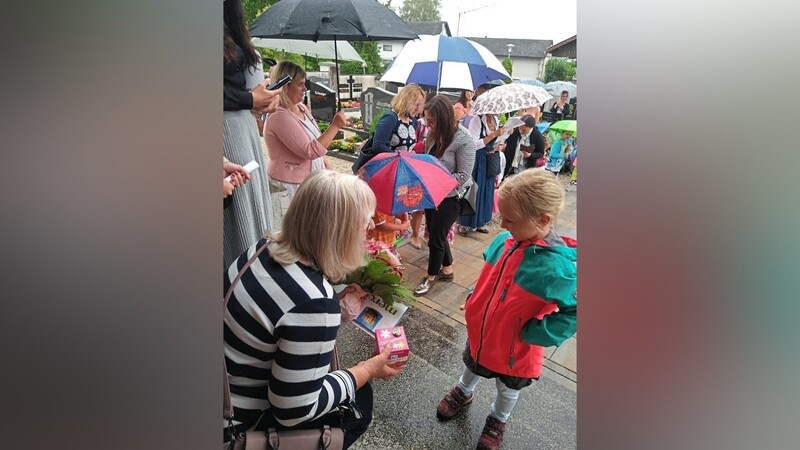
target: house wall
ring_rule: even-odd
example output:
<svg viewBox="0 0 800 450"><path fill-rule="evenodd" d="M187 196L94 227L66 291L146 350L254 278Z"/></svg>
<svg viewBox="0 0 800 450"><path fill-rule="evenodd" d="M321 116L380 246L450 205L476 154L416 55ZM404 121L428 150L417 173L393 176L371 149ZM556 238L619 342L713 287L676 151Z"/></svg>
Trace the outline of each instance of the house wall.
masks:
<svg viewBox="0 0 800 450"><path fill-rule="evenodd" d="M390 62L397 56L404 45L404 41L378 41L378 52L381 59L385 62ZM384 45L391 45L392 49L391 51L384 51Z"/></svg>
<svg viewBox="0 0 800 450"><path fill-rule="evenodd" d="M512 54L512 77L520 79L536 79L539 75L540 69L542 66L543 58L536 58L514 57Z"/></svg>
<svg viewBox="0 0 800 450"><path fill-rule="evenodd" d="M560 57L573 59L577 59L577 41L575 40L556 49L552 52L552 56L556 57Z"/></svg>

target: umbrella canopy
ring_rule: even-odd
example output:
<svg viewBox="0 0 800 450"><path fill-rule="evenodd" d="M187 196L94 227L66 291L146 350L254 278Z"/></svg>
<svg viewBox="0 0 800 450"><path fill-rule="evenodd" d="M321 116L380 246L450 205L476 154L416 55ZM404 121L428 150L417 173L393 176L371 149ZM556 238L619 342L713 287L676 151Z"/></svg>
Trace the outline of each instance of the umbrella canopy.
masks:
<svg viewBox="0 0 800 450"><path fill-rule="evenodd" d="M510 78L502 64L488 49L477 43L464 38L441 35L422 35L420 39L411 41L406 44L383 75L381 81L407 84L412 83L435 86L439 89L445 88L467 90L473 90L481 84L500 79Z"/></svg>
<svg viewBox="0 0 800 450"><path fill-rule="evenodd" d="M554 131L559 133L565 131L569 131L573 132L573 136L577 137L577 120L561 120L550 125L550 131Z"/></svg>
<svg viewBox="0 0 800 450"><path fill-rule="evenodd" d="M322 41L314 42L309 40L252 38L253 44L257 47L272 49L303 55L313 56L319 58L336 59L336 52L334 48L334 42L330 41ZM338 59L352 61L365 62L349 42L344 41L337 43Z"/></svg>
<svg viewBox="0 0 800 450"><path fill-rule="evenodd" d="M553 97L546 91L540 87L517 83L513 83L494 88L480 95L475 101L471 110L472 114L498 114L515 111L525 108L529 108L539 106Z"/></svg>
<svg viewBox="0 0 800 450"><path fill-rule="evenodd" d="M376 209L382 212L394 215L418 209L436 208L450 191L459 184L438 158L428 154L418 154L410 152L401 151L382 153L375 156L359 170L359 176L366 181L376 195L377 201Z"/></svg>
<svg viewBox="0 0 800 450"><path fill-rule="evenodd" d="M543 134L547 131L551 124L551 122L538 122L536 125L539 132Z"/></svg>
<svg viewBox="0 0 800 450"><path fill-rule="evenodd" d="M337 84L336 89L338 109L341 110L338 85L338 57L337 40L354 41L381 40L403 40L414 39L418 37L405 22L390 9L375 0L280 0L255 19L249 30L252 37L310 40L315 42L321 40L334 40L334 57L336 62Z"/></svg>
<svg viewBox="0 0 800 450"><path fill-rule="evenodd" d="M404 21L391 10L375 0L281 0L270 7L254 21L250 29L251 36L265 38L280 38L310 40L347 40L352 41L375 40L410 40L418 37Z"/></svg>
<svg viewBox="0 0 800 450"><path fill-rule="evenodd" d="M546 83L536 79L522 79L518 80L514 80L515 83L519 83L524 84L546 88Z"/></svg>
<svg viewBox="0 0 800 450"><path fill-rule="evenodd" d="M556 98L560 96L561 92L565 90L569 92L569 97L571 98L577 96L577 86L573 83L565 81L554 81L546 84L548 85L544 88Z"/></svg>

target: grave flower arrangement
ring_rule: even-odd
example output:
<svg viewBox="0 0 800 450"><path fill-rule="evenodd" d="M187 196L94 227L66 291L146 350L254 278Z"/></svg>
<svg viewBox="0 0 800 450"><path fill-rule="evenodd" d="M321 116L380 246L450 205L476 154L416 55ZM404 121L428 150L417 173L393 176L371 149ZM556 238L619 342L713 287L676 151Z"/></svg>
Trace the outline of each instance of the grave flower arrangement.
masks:
<svg viewBox="0 0 800 450"><path fill-rule="evenodd" d="M366 244L368 254L365 265L348 274L344 281L345 284L357 284L365 291L373 294L383 299L386 304L390 306L396 301L409 305L413 304L415 298L411 289L406 283L407 279L399 259L389 246L381 241L369 240Z"/></svg>

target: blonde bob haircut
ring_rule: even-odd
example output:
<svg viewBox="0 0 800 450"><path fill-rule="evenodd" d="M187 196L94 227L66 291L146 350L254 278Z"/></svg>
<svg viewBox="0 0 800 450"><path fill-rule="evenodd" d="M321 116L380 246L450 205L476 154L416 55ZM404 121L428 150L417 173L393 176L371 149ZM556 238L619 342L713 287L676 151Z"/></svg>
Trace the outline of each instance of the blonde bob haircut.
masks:
<svg viewBox="0 0 800 450"><path fill-rule="evenodd" d="M541 216L546 214L551 216L553 226L563 206L564 200L564 189L558 182L553 174L545 170L537 169L527 169L506 179L500 186L498 193L498 199L503 201L510 208L520 213L520 215L536 223Z"/></svg>
<svg viewBox="0 0 800 450"><path fill-rule="evenodd" d="M270 69L270 81L272 82L277 81L281 76L288 75L292 77L291 83L296 83L298 80L306 78L306 73L300 66L290 61L284 60L279 62ZM291 100L290 100L286 92L288 84L281 87L280 98L280 105L288 109L296 104Z"/></svg>
<svg viewBox="0 0 800 450"><path fill-rule="evenodd" d="M424 101L425 95L420 86L416 84L408 84L392 99L391 104L393 111L399 115L408 115L413 105L421 95Z"/></svg>
<svg viewBox="0 0 800 450"><path fill-rule="evenodd" d="M269 249L274 260L285 265L296 263L302 259L312 267L320 271L330 282L338 282L365 262L365 249L366 229L374 213L376 202L374 194L365 182L352 175L348 175L329 170L319 170L311 173L301 184L283 218L282 230L270 236L277 244Z"/></svg>

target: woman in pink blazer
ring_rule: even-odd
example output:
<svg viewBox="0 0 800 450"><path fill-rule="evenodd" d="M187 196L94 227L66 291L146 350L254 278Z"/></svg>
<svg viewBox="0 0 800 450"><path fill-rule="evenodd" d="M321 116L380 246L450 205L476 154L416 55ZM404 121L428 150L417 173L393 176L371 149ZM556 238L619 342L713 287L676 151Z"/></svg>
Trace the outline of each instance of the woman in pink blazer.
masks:
<svg viewBox="0 0 800 450"><path fill-rule="evenodd" d="M266 142L269 159L267 172L273 181L287 190L291 201L299 186L309 173L313 171L328 168L328 164L323 157L327 152L327 148L341 127L347 123L343 111L336 112L329 127L325 132L321 132L308 109L302 103L306 90L306 75L304 70L290 61L281 61L271 69L270 79L275 80L287 74L292 77L292 81L281 88L280 105L276 111L268 115L265 123L263 136Z"/></svg>

